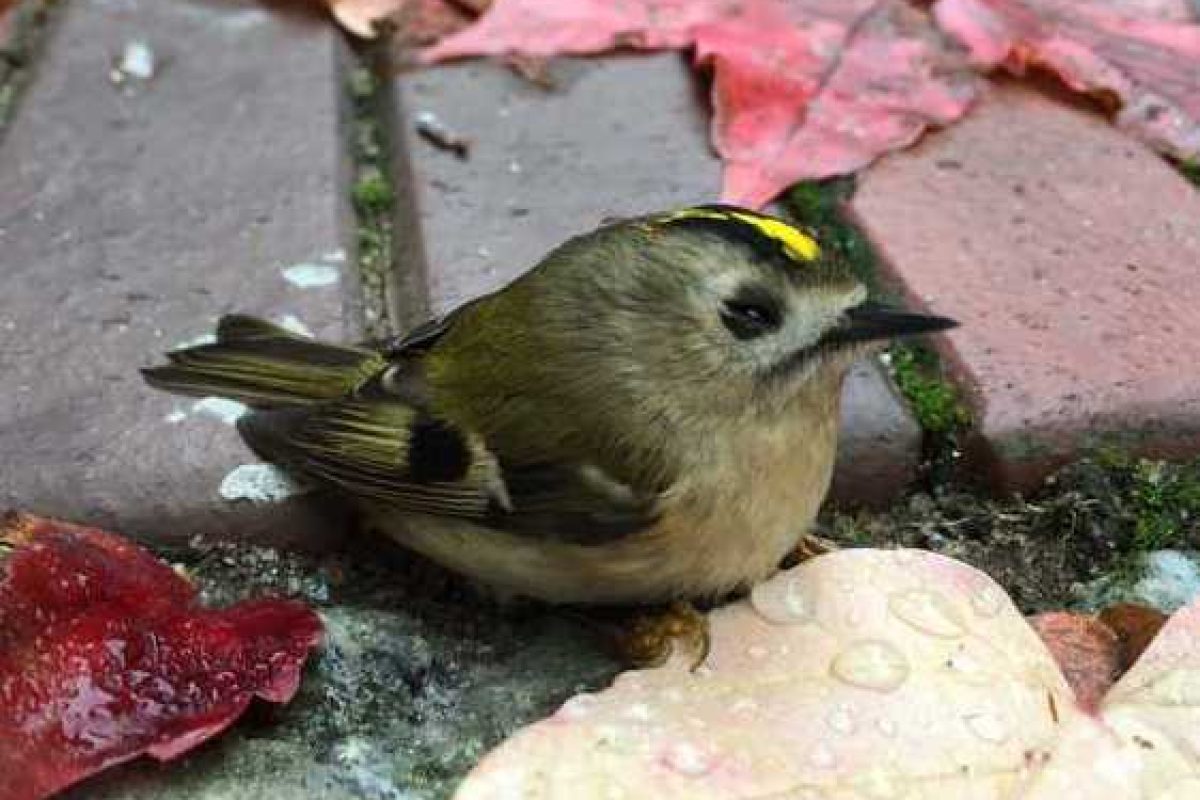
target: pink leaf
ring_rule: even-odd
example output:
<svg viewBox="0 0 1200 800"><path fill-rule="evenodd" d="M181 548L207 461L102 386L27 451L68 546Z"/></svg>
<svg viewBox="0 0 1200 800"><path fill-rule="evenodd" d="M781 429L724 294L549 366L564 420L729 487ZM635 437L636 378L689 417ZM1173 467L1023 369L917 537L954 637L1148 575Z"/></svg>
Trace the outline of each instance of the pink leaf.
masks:
<svg viewBox="0 0 1200 800"><path fill-rule="evenodd" d="M51 794L91 774L144 753L164 761L175 757L230 726L255 696L277 703L288 702L298 688L303 661L320 639L321 623L313 612L298 602L270 599L243 602L222 611L198 608L193 585L138 545L102 531L21 515L9 515L0 526L0 540L17 546L0 564L0 783L10 800L34 800Z"/></svg>
<svg viewBox="0 0 1200 800"><path fill-rule="evenodd" d="M782 43L776 50L762 46L763 35L728 38L728 28L701 31L697 43L698 59L715 62L715 142L726 163L723 200L758 208L795 182L855 172L884 153L911 145L929 126L946 126L964 114L980 90L978 81L926 23L924 15L900 3L882 2L847 24L832 17L817 20L809 29L773 33ZM779 86L779 75L796 74L793 86Z"/></svg>
<svg viewBox="0 0 1200 800"><path fill-rule="evenodd" d="M1050 653L997 585L973 568L934 554L912 551L848 550L820 556L755 588L750 598L710 614L714 648L707 663L693 674L684 662L622 675L604 692L572 698L551 717L521 730L484 759L458 790L457 800L539 797L548 800L597 800L610 797L699 798L819 797L823 800L920 797L948 800L1178 799L1200 797L1200 601L1171 618L1141 658L1096 707L1081 708ZM1118 637L1093 618L1058 614L1041 617L1040 627L1087 686L1098 675L1111 676ZM1148 620L1140 620L1130 629L1140 633Z"/></svg>
<svg viewBox="0 0 1200 800"><path fill-rule="evenodd" d="M712 613L712 655L696 674L679 662L654 670L624 673L608 691L570 699L553 717L524 729L483 760L458 791L459 800L522 797L580 800L616 796L666 798L718 797L730 800L767 797L926 797L985 800L1004 797L1027 768L1051 748L1059 730L1058 712L1072 707L1072 695L1049 653L997 585L976 570L941 556L913 551L851 550L818 557L757 587L750 598Z"/></svg>
<svg viewBox="0 0 1200 800"><path fill-rule="evenodd" d="M697 60L714 68L714 143L726 163L723 200L760 207L797 180L853 172L883 153L910 144L930 125L946 125L963 114L979 89L977 78L920 13L898 0L741 0L649 0L617 2L606 0L499 0L476 24L425 51L428 61L479 55L594 53L622 46L649 49L695 47Z"/></svg>
<svg viewBox="0 0 1200 800"><path fill-rule="evenodd" d="M1122 105L1116 122L1161 151L1183 159L1200 157L1200 27L1164 1L1129 3L1070 0L939 0L934 9L939 24L968 48L974 61L986 67L1001 65L1019 75L1032 65L1055 71L1070 88L1083 92L1115 95Z"/></svg>

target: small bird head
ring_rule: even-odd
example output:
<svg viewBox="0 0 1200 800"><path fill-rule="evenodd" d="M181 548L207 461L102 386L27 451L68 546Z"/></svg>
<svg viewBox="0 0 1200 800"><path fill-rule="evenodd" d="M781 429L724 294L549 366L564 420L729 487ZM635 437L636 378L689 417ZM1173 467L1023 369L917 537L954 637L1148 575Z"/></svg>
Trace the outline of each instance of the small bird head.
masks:
<svg viewBox="0 0 1200 800"><path fill-rule="evenodd" d="M579 352L615 354L609 361L631 380L650 379L662 390L696 397L689 405L724 414L731 408L776 407L816 377L835 388L850 363L891 338L944 330L956 324L950 319L889 308L868 300L866 287L843 266L823 254L814 238L781 220L739 208L714 204L616 222L568 243L543 264L561 300L542 307L568 312L586 309L589 318L559 319L577 333ZM568 294L581 299L576 304L566 299Z"/></svg>

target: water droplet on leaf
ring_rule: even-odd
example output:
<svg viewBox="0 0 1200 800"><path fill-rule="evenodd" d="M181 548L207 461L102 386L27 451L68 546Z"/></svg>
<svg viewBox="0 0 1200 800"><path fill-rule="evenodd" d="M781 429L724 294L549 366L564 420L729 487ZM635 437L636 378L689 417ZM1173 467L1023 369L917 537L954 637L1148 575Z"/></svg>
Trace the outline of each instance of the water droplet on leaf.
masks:
<svg viewBox="0 0 1200 800"><path fill-rule="evenodd" d="M958 638L964 634L965 629L957 610L944 596L936 592L925 590L911 590L892 594L889 598L889 608L894 615L912 627L926 634L942 638Z"/></svg>
<svg viewBox="0 0 1200 800"><path fill-rule="evenodd" d="M777 578L755 586L751 593L751 604L766 620L779 624L794 624L811 622L815 614L814 603L805 584L798 576L792 575Z"/></svg>
<svg viewBox="0 0 1200 800"><path fill-rule="evenodd" d="M839 705L832 710L826 717L826 721L829 728L838 733L847 734L852 732L855 727L854 721L848 709L843 705Z"/></svg>
<svg viewBox="0 0 1200 800"><path fill-rule="evenodd" d="M973 595L970 602L972 608L977 615L984 618L992 618L999 614L1003 606L1003 596L997 588L989 585L983 587Z"/></svg>
<svg viewBox="0 0 1200 800"><path fill-rule="evenodd" d="M1162 675L1150 685L1145 693L1145 697L1149 702L1166 706L1200 706L1200 671L1185 669L1173 669Z"/></svg>
<svg viewBox="0 0 1200 800"><path fill-rule="evenodd" d="M849 645L833 660L830 670L834 677L850 685L882 692L890 692L899 687L909 676L910 666L905 656L890 643L880 640L860 640Z"/></svg>
<svg viewBox="0 0 1200 800"><path fill-rule="evenodd" d="M831 749L825 744L819 743L809 752L809 760L812 765L821 769L830 769L836 766L837 760L835 755Z"/></svg>
<svg viewBox="0 0 1200 800"><path fill-rule="evenodd" d="M599 702L596 696L592 694L581 694L568 699L563 703L556 715L565 720L578 720L591 714L596 708Z"/></svg>
<svg viewBox="0 0 1200 800"><path fill-rule="evenodd" d="M999 714L989 711L970 713L963 718L966 725L971 732L981 740L991 743L999 744L1007 741L1011 733L1009 724Z"/></svg>
<svg viewBox="0 0 1200 800"><path fill-rule="evenodd" d="M711 760L703 750L695 745L687 742L678 742L669 747L665 756L665 760L668 766L677 773L690 777L699 777L709 772L712 766Z"/></svg>

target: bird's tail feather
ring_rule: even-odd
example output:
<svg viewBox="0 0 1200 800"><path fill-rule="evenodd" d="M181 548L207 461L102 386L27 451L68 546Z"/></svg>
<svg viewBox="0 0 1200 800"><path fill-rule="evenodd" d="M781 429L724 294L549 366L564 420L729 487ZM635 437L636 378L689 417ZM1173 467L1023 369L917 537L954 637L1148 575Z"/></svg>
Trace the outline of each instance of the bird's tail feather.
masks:
<svg viewBox="0 0 1200 800"><path fill-rule="evenodd" d="M143 369L143 376L151 386L180 394L196 396L217 396L239 401L258 409L308 405L337 398L353 390L383 366L382 357L373 351L355 347L322 343L258 318L242 315L228 315L219 320L215 342L168 353L169 365Z"/></svg>

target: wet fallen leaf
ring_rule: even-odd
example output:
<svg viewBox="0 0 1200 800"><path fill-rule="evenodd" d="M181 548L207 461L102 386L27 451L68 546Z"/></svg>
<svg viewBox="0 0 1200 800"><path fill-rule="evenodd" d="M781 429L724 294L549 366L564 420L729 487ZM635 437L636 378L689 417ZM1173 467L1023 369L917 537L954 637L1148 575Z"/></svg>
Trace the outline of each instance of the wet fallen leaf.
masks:
<svg viewBox="0 0 1200 800"><path fill-rule="evenodd" d="M919 11L899 2L874 4L858 17L847 20L814 19L809 30L775 33L774 38L793 39L793 47L775 51L761 44L761 36L731 39L725 28L699 32L696 44L698 60L714 64L715 141L725 165L723 197L726 201L756 207L765 204L796 181L853 173L887 152L911 145L927 128L948 125L964 114L979 91L979 82ZM790 74L793 86L778 86Z"/></svg>
<svg viewBox="0 0 1200 800"><path fill-rule="evenodd" d="M1058 744L1043 768L1034 774L1021 800L1061 800L1065 798L1087 798L1091 800L1128 800L1136 797L1157 800L1187 800L1200 796L1200 761L1195 739L1200 728L1200 601L1173 614L1143 655L1109 692L1096 716L1078 716L1062 729Z"/></svg>
<svg viewBox="0 0 1200 800"><path fill-rule="evenodd" d="M762 206L795 181L855 171L886 151L910 144L930 125L946 125L965 112L978 90L978 79L919 11L898 0L650 0L616 3L605 0L499 0L476 24L439 42L424 54L431 61L470 56L520 54L538 56L600 52L617 47L654 49L694 47L699 62L713 67L714 143L726 163L723 200L750 206Z"/></svg>
<svg viewBox="0 0 1200 800"><path fill-rule="evenodd" d="M1065 612L1049 612L1034 616L1029 621L1055 659L1072 689L1080 707L1087 710L1095 710L1123 670L1122 643L1118 635L1105 623L1090 615Z"/></svg>
<svg viewBox="0 0 1200 800"><path fill-rule="evenodd" d="M1002 66L1019 75L1032 65L1054 71L1070 88L1103 97L1114 96L1121 107L1115 121L1154 147L1181 160L1200 157L1200 24L1176 3L1066 0L938 0L934 10L939 24L968 48L974 61L986 67Z"/></svg>
<svg viewBox="0 0 1200 800"><path fill-rule="evenodd" d="M512 797L582 800L616 797L703 798L815 797L824 800L920 796L948 800L1032 800L1072 798L1187 798L1200 796L1200 769L1194 732L1200 729L1200 603L1174 616L1142 657L1091 713L1081 707L1050 652L992 579L965 565L935 554L913 551L846 550L817 557L757 587L749 599L712 612L713 651L705 665L694 674L679 660L658 669L623 673L608 690L569 699L552 717L523 729L482 760L455 795L460 800ZM1050 626L1071 629L1074 642L1090 653L1098 621L1071 616ZM1108 654L1111 633L1098 651Z"/></svg>
<svg viewBox="0 0 1200 800"><path fill-rule="evenodd" d="M1156 637L1167 620L1167 615L1157 609L1130 603L1121 603L1104 609L1099 615L1099 620L1108 626L1117 636L1121 643L1121 665L1119 670L1122 674L1133 665Z"/></svg>
<svg viewBox="0 0 1200 800"><path fill-rule="evenodd" d="M13 549L0 562L0 783L6 800L32 800L45 797L95 772L145 753L161 761L174 758L227 728L256 696L278 704L289 701L298 688L303 661L320 638L320 619L301 603L276 599L246 601L220 611L198 607L195 589L185 578L134 543L103 531L13 513L0 520L0 541Z"/></svg>
<svg viewBox="0 0 1200 800"><path fill-rule="evenodd" d="M457 793L460 800L525 796L579 800L617 796L671 798L819 797L823 800L857 797L903 797L919 787L924 797L982 799L1007 797L1029 769L1030 756L1047 752L1074 700L1052 657L997 585L982 573L948 558L915 551L846 550L820 556L757 587L749 599L711 613L713 653L697 674L678 661L660 669L625 673L605 692L570 699L553 717L524 729L483 760Z"/></svg>

